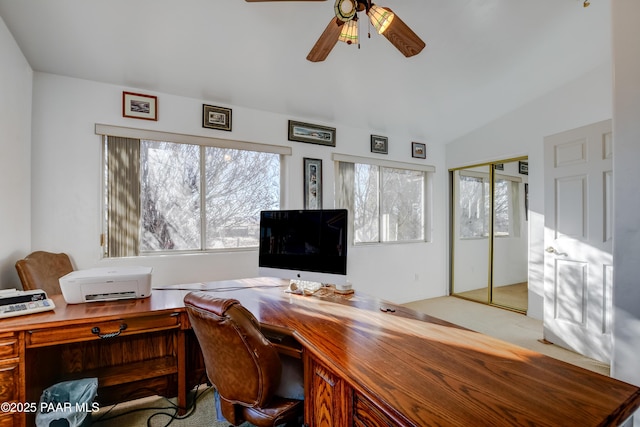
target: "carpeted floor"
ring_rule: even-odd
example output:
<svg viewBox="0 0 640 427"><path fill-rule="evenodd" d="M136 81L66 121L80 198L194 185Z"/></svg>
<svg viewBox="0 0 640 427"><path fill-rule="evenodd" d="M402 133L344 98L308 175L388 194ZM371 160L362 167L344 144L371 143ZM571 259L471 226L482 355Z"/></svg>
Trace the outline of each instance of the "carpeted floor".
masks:
<svg viewBox="0 0 640 427"><path fill-rule="evenodd" d="M462 326L555 358L608 376L610 372L609 365L583 356L555 345L542 342L543 326L542 321L519 313L451 296L447 296L408 303L405 306Z"/></svg>
<svg viewBox="0 0 640 427"><path fill-rule="evenodd" d="M188 402L193 402L195 397L195 404L186 415L178 416L175 404L176 400L155 396L121 403L113 406L101 408L99 412L93 414L92 425L98 427L158 427L163 426L184 427L198 426L217 427L228 427L229 423L217 421L212 389L203 385L191 391ZM247 423L243 427L251 426Z"/></svg>

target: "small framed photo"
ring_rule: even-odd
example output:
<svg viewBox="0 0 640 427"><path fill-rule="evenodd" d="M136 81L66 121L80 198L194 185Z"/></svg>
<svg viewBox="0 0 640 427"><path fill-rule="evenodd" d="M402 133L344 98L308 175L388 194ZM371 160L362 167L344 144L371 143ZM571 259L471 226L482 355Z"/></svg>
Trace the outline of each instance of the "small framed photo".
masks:
<svg viewBox="0 0 640 427"><path fill-rule="evenodd" d="M293 141L303 142L336 147L336 129L334 128L289 120L288 125L288 140Z"/></svg>
<svg viewBox="0 0 640 427"><path fill-rule="evenodd" d="M426 144L422 143L414 142L412 142L412 157L417 158L426 159Z"/></svg>
<svg viewBox="0 0 640 427"><path fill-rule="evenodd" d="M524 175L528 175L528 161L519 161L519 173Z"/></svg>
<svg viewBox="0 0 640 427"><path fill-rule="evenodd" d="M229 108L219 107L203 104L203 127L208 128L228 131L232 131L232 110Z"/></svg>
<svg viewBox="0 0 640 427"><path fill-rule="evenodd" d="M123 92L123 116L126 117L157 121L158 117L158 104L156 96L147 95L129 92Z"/></svg>
<svg viewBox="0 0 640 427"><path fill-rule="evenodd" d="M524 198L525 218L526 221L528 221L529 200L529 194L528 183L524 183L524 194L525 192Z"/></svg>
<svg viewBox="0 0 640 427"><path fill-rule="evenodd" d="M304 166L304 209L322 209L322 159L303 158Z"/></svg>
<svg viewBox="0 0 640 427"><path fill-rule="evenodd" d="M371 135L371 152L376 153L384 154L388 154L388 138L383 136Z"/></svg>

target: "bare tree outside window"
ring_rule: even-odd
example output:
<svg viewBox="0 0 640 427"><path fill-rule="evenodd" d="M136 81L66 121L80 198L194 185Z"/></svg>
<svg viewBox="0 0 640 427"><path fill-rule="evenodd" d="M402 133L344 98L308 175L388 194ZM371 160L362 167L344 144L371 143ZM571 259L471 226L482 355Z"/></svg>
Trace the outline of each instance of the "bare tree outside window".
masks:
<svg viewBox="0 0 640 427"><path fill-rule="evenodd" d="M258 246L259 216L261 210L280 209L280 154L202 146L190 144L141 140L140 145L140 189L140 252L183 251L253 247Z"/></svg>
<svg viewBox="0 0 640 427"><path fill-rule="evenodd" d="M407 241L422 240L424 236L424 205L422 201L424 197L424 173L419 171L386 168L382 168L382 201L383 241Z"/></svg>
<svg viewBox="0 0 640 427"><path fill-rule="evenodd" d="M257 246L259 237L259 225L260 211L278 209L280 205L280 160L277 154L207 147L205 153L206 187L205 185L206 199L207 249Z"/></svg>
<svg viewBox="0 0 640 427"><path fill-rule="evenodd" d="M412 241L424 240L425 207L425 173L420 171L390 168L366 164L355 164L354 203L354 234L356 243L385 242Z"/></svg>
<svg viewBox="0 0 640 427"><path fill-rule="evenodd" d="M201 213L200 198L200 151L198 146L154 141L141 141L141 228L140 251L175 250L192 250L200 248L200 217Z"/></svg>
<svg viewBox="0 0 640 427"><path fill-rule="evenodd" d="M364 164L355 164L355 168L354 203L355 207L354 224L354 234L356 242L379 242L379 166Z"/></svg>

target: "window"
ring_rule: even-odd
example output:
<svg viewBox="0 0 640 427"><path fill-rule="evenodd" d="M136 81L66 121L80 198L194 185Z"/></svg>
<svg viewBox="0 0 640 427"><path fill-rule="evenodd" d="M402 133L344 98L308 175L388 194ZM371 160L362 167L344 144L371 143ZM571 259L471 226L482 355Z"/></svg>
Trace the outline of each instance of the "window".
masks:
<svg viewBox="0 0 640 427"><path fill-rule="evenodd" d="M105 256L112 257L171 252L258 247L259 211L280 208L281 153L266 150L258 151L161 140L110 137L104 138L105 158Z"/></svg>
<svg viewBox="0 0 640 427"><path fill-rule="evenodd" d="M382 234L382 241L411 241L424 240L425 218L424 214L425 194L425 172L381 167L381 214L380 218Z"/></svg>
<svg viewBox="0 0 640 427"><path fill-rule="evenodd" d="M379 241L380 232L379 219L380 200L379 181L379 167L377 166L362 164L354 164L355 182L353 187L355 204L353 212L353 224L355 242L375 242Z"/></svg>
<svg viewBox="0 0 640 427"><path fill-rule="evenodd" d="M143 140L139 142L141 151L140 202L141 221L139 252L149 252L163 250L196 250L201 248L201 218L200 146Z"/></svg>
<svg viewBox="0 0 640 427"><path fill-rule="evenodd" d="M355 244L382 242L410 242L427 240L426 226L427 220L427 178L430 167L425 170L411 169L412 165L393 162L364 163L361 158L334 154L334 159L340 159L338 166L338 182L336 200L337 207L349 208L353 229L353 239Z"/></svg>

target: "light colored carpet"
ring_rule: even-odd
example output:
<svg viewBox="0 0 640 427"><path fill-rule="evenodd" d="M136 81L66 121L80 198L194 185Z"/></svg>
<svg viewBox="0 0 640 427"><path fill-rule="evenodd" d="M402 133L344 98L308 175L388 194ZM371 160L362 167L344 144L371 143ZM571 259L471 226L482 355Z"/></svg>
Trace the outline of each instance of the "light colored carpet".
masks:
<svg viewBox="0 0 640 427"><path fill-rule="evenodd" d="M543 337L543 328L542 321L511 311L451 296L423 300L405 304L407 307L456 324L549 356L608 376L610 371L609 366L603 363L583 356L552 344L546 344L541 341Z"/></svg>
<svg viewBox="0 0 640 427"><path fill-rule="evenodd" d="M155 396L125 402L112 406L101 408L98 412L93 414L92 425L98 427L159 427L163 426L182 427L200 426L215 427L229 427L229 423L216 421L216 417L213 388L202 385L190 392L188 400L191 404L195 400L195 406L191 406L190 410L184 415L177 415L175 398L171 399ZM250 423L244 423L241 427L251 427Z"/></svg>
<svg viewBox="0 0 640 427"><path fill-rule="evenodd" d="M545 344L539 341L542 337L542 322L518 313L454 297L442 297L404 304L410 308L503 340L605 375L609 375L609 366L551 344ZM212 389L201 386L190 394L190 401L197 395L195 408L183 417L176 417L175 399L167 399L157 396L123 403L110 407L103 408L93 416L95 427L158 427L162 426L185 427L197 426L220 427L228 427L227 423L217 423ZM245 423L242 427L251 427L250 423Z"/></svg>

